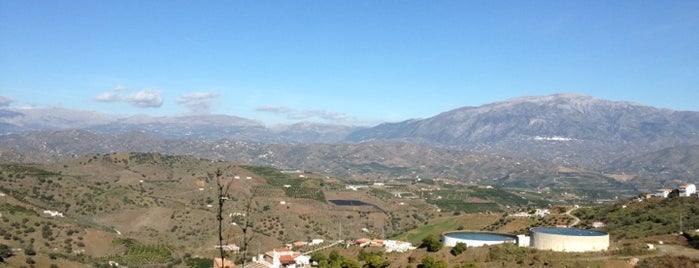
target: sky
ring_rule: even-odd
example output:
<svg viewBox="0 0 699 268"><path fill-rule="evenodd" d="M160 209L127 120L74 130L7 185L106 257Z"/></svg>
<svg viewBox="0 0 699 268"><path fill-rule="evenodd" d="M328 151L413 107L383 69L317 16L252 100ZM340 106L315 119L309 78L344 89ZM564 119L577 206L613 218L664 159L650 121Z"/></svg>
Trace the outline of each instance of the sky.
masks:
<svg viewBox="0 0 699 268"><path fill-rule="evenodd" d="M62 1L0 0L0 108L28 108L63 107L126 116L141 114L158 116L196 114L224 114L258 120L269 125L303 121L339 124L366 125L429 117L464 106L476 106L522 96L548 95L565 92L677 110L699 111L699 1L470 1L312 0L280 1L153 1L131 0L109 1Z"/></svg>

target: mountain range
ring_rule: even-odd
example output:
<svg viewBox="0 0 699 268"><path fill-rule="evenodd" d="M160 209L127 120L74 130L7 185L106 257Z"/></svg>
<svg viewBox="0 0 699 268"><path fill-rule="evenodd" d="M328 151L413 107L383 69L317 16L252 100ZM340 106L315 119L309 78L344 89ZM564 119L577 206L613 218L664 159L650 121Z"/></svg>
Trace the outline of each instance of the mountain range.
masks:
<svg viewBox="0 0 699 268"><path fill-rule="evenodd" d="M652 153L667 149L676 158L682 159L698 150L694 145L699 145L699 112L667 110L628 102L603 100L577 94L556 94L547 96L523 97L480 106L459 108L424 119L412 119L401 122L379 124L373 127L332 125L303 122L292 125L269 127L258 121L227 115L208 115L161 117L143 116L124 117L58 108L44 109L3 109L0 114L0 147L20 152L64 156L123 151L158 152L193 155L209 158L273 165L283 168L300 168L318 170L330 170L340 175L377 175L385 171L392 173L460 176L464 178L477 173L479 178L507 175L511 163L495 168L459 167L461 159L476 156L497 159L513 159L512 163L525 161L539 167L538 174L550 174L556 165L612 172L645 170ZM690 162L689 167L678 164L672 173L690 178L696 174L681 169L697 169ZM498 166L492 162L486 166Z"/></svg>

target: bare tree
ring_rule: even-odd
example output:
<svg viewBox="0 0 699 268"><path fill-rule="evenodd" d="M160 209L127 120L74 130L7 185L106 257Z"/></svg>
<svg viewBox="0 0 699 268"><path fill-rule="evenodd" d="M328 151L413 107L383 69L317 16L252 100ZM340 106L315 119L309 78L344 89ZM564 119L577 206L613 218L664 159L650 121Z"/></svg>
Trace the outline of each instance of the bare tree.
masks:
<svg viewBox="0 0 699 268"><path fill-rule="evenodd" d="M250 197L246 199L245 204L245 219L242 226L243 237L242 241L243 251L243 260L242 266L244 268L246 264L249 245L253 238L255 233L253 227L253 220L251 216L254 208L254 199L257 193L258 187L253 187Z"/></svg>
<svg viewBox="0 0 699 268"><path fill-rule="evenodd" d="M219 248L221 261L221 265L225 267L225 256L223 244L223 230L222 226L223 220L223 208L225 201L229 199L228 194L231 185L231 181L225 182L225 184L222 180L222 171L219 169L217 169L216 174L216 181L218 193L218 212L217 214L218 228Z"/></svg>
<svg viewBox="0 0 699 268"><path fill-rule="evenodd" d="M255 203L254 201L258 188L254 187L249 198L245 198L244 211L244 220L241 227L243 235L242 242L243 253L242 260L242 267L245 267L247 260L247 251L255 233L253 229L253 220L251 216L253 213ZM223 173L219 168L216 172L216 179L218 195L218 209L217 213L218 229L219 246L222 263L225 255L223 244L224 239L223 234L223 209L225 201L230 199L229 196L229 190L231 185L231 181L226 182L222 181ZM225 240L228 241L227 237Z"/></svg>

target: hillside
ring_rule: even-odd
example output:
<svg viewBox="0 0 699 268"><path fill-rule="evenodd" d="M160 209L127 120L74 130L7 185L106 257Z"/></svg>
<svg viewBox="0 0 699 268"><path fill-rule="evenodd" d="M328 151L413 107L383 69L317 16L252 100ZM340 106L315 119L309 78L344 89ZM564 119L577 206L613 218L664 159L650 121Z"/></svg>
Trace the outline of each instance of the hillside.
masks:
<svg viewBox="0 0 699 268"><path fill-rule="evenodd" d="M248 219L252 223L253 239L251 249L270 249L295 241L307 241L318 238L328 240L366 235L364 227L374 231L374 235L388 235L409 230L438 216L435 206L420 199L398 199L385 190L349 191L341 181L323 175L306 172L286 174L274 168L234 164L230 162L205 160L200 158L146 153L114 153L78 157L53 164L28 164L0 163L0 191L4 194L0 200L1 236L0 243L37 252L37 259L49 262L51 256L66 262L81 263L100 263L111 259L136 266L147 264L149 260L159 263L172 263L189 255L212 256L216 238L216 182L213 172L221 169L223 182L231 184L224 213L226 223L225 234L227 242L241 244L242 236L239 226ZM397 182L391 186L406 192L415 192L426 184L413 185L409 182L403 183ZM336 205L326 200L360 200L372 206L348 206ZM129 248L135 246L156 255L142 258L130 255ZM62 216L49 216L45 210L60 212ZM530 203L518 201L522 206Z"/></svg>
<svg viewBox="0 0 699 268"><path fill-rule="evenodd" d="M384 179L382 184L372 185L375 180L361 179L337 179L326 174L303 171L282 172L276 168L222 161L214 161L188 156L177 156L154 153L110 153L76 157L52 163L40 164L0 163L0 244L16 249L9 259L11 265L23 265L25 258L34 262L40 267L58 263L61 267L97 266L111 260L132 266L173 265L181 267L183 263L194 260L192 256L212 257L216 242L216 171L221 170L223 184L231 184L224 207L224 236L227 243L243 244L241 226L246 220L250 222L253 240L248 244L251 252L278 247L288 243L320 238L328 241L340 238L375 237L402 237L413 242L429 232L459 228L521 232L528 226L570 223L570 216L560 215L531 220L509 220L503 214L556 204L609 197L585 191L585 182L600 174L570 169L558 169L556 180L568 184L570 188L547 188L540 191L512 190L488 185L466 184L453 180L421 178ZM477 262L490 263L501 258L480 256ZM397 263L409 263L408 255L395 256ZM516 262L515 256L504 256L506 262ZM364 186L353 191L348 185ZM61 215L51 216L44 211L52 211ZM426 256L418 250L415 256ZM622 223L615 228L627 228ZM594 212L595 217L606 214ZM687 221L695 220L688 215ZM355 204L346 205L348 200Z"/></svg>
<svg viewBox="0 0 699 268"><path fill-rule="evenodd" d="M676 234L681 231L692 234L699 228L699 197L681 197L665 198L653 197L649 199L639 199L635 201L624 201L609 205L577 209L573 214L580 218L582 226L591 227L593 222L600 221L606 225L600 229L607 231L616 239L636 239L661 235Z"/></svg>
<svg viewBox="0 0 699 268"><path fill-rule="evenodd" d="M396 178L437 178L452 179L471 184L490 184L502 187L512 187L525 189L564 188L574 191L601 190L626 191L641 186L633 181L623 182L617 181L605 174L579 169L568 169L581 173L572 176L567 172L560 172L560 167L541 161L531 160L420 145L397 142L371 142L355 144L265 144L223 140L217 141L196 140L192 141L181 141L161 139L141 133L127 133L119 135L109 135L83 131L55 131L53 132L34 132L23 135L0 136L0 147L7 146L15 151L33 152L20 155L47 155L68 156L140 149L147 152L165 152L176 155L191 155L203 158L271 166L286 170L317 170L343 179L369 179L378 181ZM34 158L25 157L28 161Z"/></svg>
<svg viewBox="0 0 699 268"><path fill-rule="evenodd" d="M461 148L468 150L550 160L560 164L596 167L612 159L626 155L647 152L687 143L699 144L699 112L685 112L666 110L625 102L617 102L597 99L587 96L568 94L534 97L523 97L477 107L466 107L448 111L427 119L382 124L375 127L356 131L348 136L348 140L356 142L370 140L398 140Z"/></svg>
<svg viewBox="0 0 699 268"><path fill-rule="evenodd" d="M605 170L612 170L629 174L636 174L648 180L658 182L665 182L664 187L674 186L683 183L690 182L699 183L699 145L687 145L668 148L653 152L636 156L630 156L619 159L608 164Z"/></svg>

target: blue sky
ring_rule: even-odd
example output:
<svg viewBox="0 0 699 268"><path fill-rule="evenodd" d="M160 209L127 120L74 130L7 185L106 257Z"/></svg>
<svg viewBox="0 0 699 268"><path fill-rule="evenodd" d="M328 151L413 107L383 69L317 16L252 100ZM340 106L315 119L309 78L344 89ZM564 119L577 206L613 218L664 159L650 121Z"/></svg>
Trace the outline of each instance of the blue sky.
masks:
<svg viewBox="0 0 699 268"><path fill-rule="evenodd" d="M309 121L330 123L365 124L429 117L445 111L465 106L476 106L515 97L570 92L606 99L630 101L669 109L699 111L699 1L291 1L0 1L0 107L60 107L123 115L178 115L194 113L228 114L262 121L270 124Z"/></svg>

